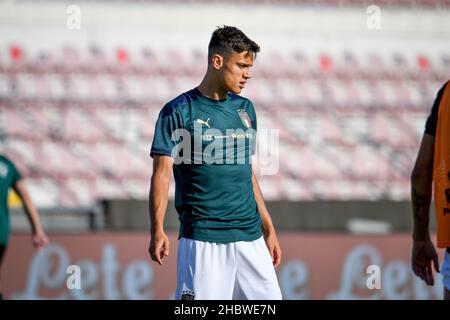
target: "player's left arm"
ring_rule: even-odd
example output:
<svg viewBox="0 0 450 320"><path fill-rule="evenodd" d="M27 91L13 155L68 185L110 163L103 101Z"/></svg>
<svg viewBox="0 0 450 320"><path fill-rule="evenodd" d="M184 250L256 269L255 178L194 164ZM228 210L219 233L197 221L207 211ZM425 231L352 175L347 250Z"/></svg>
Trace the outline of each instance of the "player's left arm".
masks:
<svg viewBox="0 0 450 320"><path fill-rule="evenodd" d="M279 265L281 261L281 257L282 253L273 223L269 213L266 207L259 185L259 184L256 176L252 168L252 178L253 190L259 213L261 217L262 221L262 227L265 240L266 244L271 255L273 260L273 264L275 268Z"/></svg>
<svg viewBox="0 0 450 320"><path fill-rule="evenodd" d="M32 241L34 246L39 249L43 247L49 243L49 240L42 227L40 221L38 211L34 205L22 179L20 179L12 186L18 195L21 199L27 216L30 222L32 230Z"/></svg>

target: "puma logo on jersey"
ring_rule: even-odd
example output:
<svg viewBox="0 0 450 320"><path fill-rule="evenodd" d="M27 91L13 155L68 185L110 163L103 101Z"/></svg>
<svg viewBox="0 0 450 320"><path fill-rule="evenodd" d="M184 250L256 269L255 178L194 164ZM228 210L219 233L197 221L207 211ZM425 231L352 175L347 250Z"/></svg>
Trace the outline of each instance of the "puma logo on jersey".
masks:
<svg viewBox="0 0 450 320"><path fill-rule="evenodd" d="M209 117L206 121L200 120L202 119L197 119L196 122L199 123L206 125L209 129L210 127L209 122L210 118Z"/></svg>

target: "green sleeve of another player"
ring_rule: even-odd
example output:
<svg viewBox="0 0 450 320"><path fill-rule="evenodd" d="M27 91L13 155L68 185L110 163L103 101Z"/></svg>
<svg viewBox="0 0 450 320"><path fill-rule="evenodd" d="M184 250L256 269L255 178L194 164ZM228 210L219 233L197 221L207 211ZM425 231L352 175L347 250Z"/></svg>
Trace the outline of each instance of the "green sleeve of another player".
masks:
<svg viewBox="0 0 450 320"><path fill-rule="evenodd" d="M19 171L14 164L14 163L9 160L8 163L8 169L10 172L11 186L14 186L18 181L22 179L22 177Z"/></svg>

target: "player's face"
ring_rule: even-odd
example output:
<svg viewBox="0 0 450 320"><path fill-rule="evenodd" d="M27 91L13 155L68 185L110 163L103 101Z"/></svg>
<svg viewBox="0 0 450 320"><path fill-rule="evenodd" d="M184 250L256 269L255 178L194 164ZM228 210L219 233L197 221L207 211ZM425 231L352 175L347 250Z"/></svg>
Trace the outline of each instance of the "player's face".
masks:
<svg viewBox="0 0 450 320"><path fill-rule="evenodd" d="M251 78L250 68L253 66L254 54L245 50L244 52L240 53L236 53L234 52L224 58L224 64L222 69L223 73L223 84L226 90L235 94L239 94L245 86L247 81Z"/></svg>

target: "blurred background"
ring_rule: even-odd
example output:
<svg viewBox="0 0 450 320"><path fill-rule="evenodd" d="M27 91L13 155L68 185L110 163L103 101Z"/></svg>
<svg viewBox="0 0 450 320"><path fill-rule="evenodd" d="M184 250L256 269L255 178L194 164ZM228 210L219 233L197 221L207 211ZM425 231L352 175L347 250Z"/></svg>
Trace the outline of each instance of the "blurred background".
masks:
<svg viewBox="0 0 450 320"><path fill-rule="evenodd" d="M12 234L1 276L3 292L10 299L172 299L176 284L177 216L173 206L174 185L172 181L166 223L171 239L171 253L163 268L151 262L147 253L149 224L147 200L152 167L149 152L158 112L166 102L199 84L206 70L208 41L215 28L223 24L237 26L262 47L254 67L253 78L242 93L254 102L258 118L258 130L276 130L279 140L276 146L260 136L257 146L277 160L277 171L262 175L260 162L256 164L260 184L278 232L283 252L283 262L277 271L284 299L441 299L443 287L438 274L435 287L426 287L410 270L410 231L412 226L409 178L424 129L425 122L437 92L450 77L450 0L276 0L174 1L170 0L84 1L11 1L0 1L0 152L10 158L21 171L52 244L39 252L32 250L29 233L30 228L18 198L12 191L9 198ZM78 265L82 270L81 289L69 289L66 285L68 265ZM381 289L368 289L368 265L380 266ZM431 224L434 229L434 210Z"/></svg>

